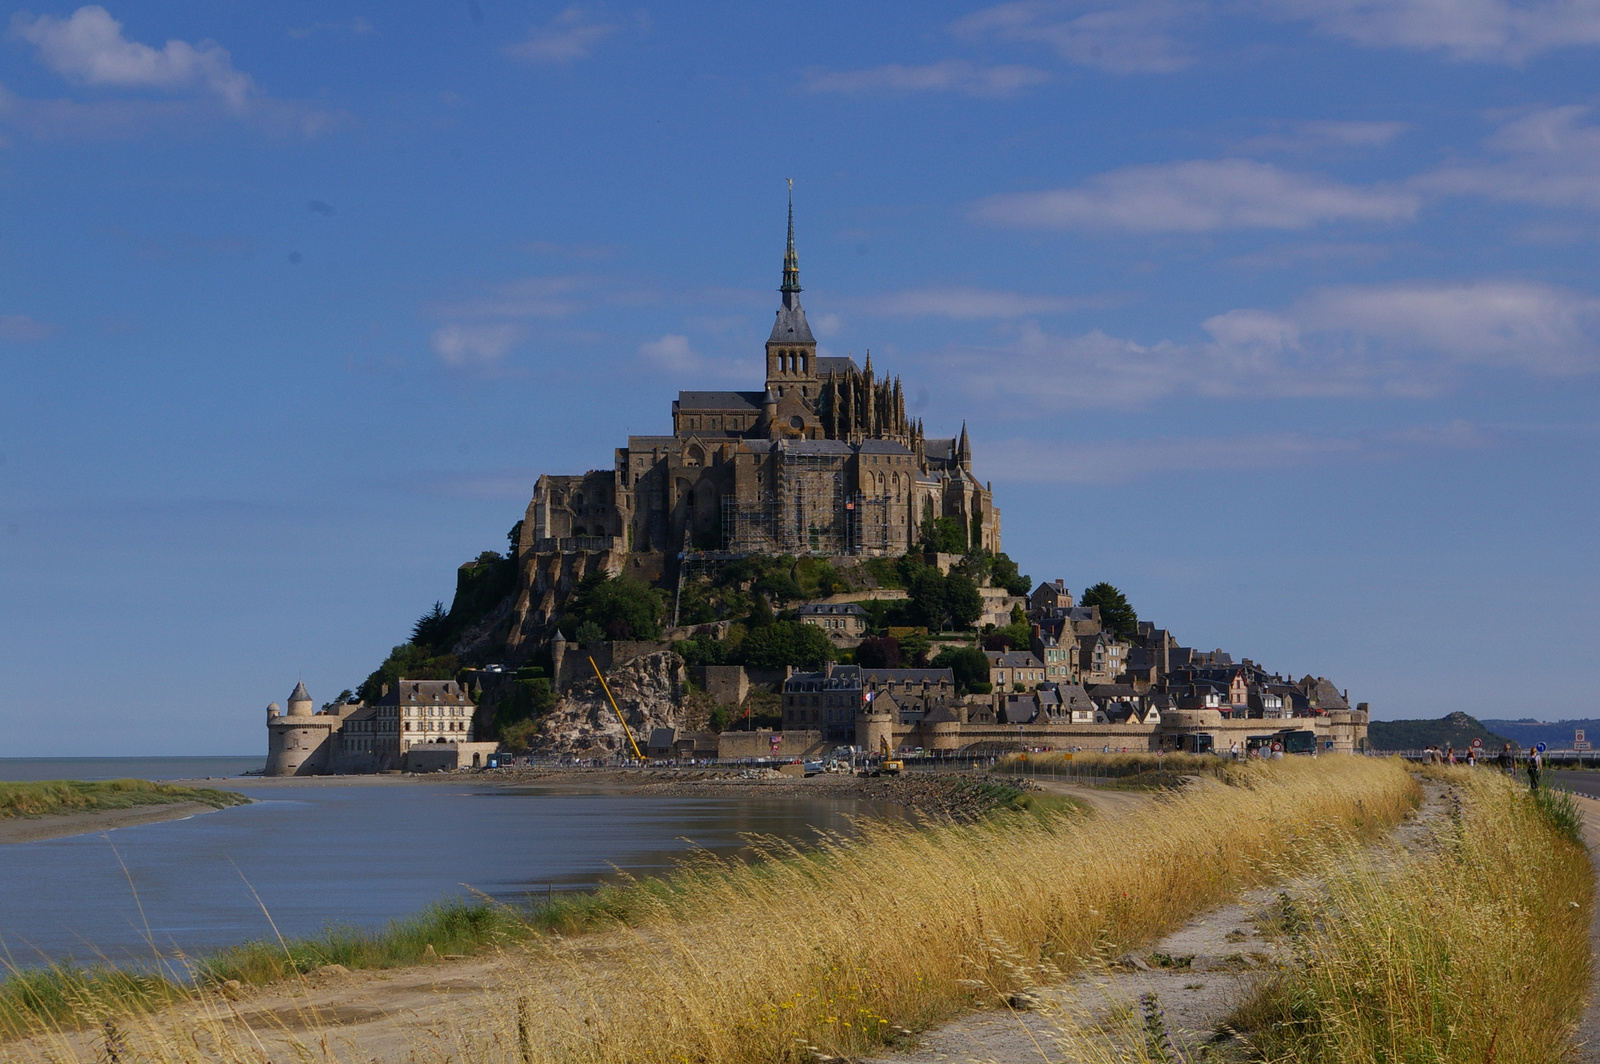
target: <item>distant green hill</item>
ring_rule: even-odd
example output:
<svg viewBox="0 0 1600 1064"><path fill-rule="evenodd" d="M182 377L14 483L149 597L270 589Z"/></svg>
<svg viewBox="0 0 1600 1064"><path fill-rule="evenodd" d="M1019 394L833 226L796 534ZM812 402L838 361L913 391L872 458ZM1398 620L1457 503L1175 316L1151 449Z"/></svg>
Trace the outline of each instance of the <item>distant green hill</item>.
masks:
<svg viewBox="0 0 1600 1064"><path fill-rule="evenodd" d="M1402 750L1419 749L1429 746L1443 747L1452 745L1459 751L1465 750L1474 738L1481 739L1485 748L1498 751L1509 739L1490 731L1474 717L1462 712L1454 712L1438 720L1369 721L1368 737L1371 747L1380 750Z"/></svg>
<svg viewBox="0 0 1600 1064"><path fill-rule="evenodd" d="M1600 741L1600 720L1592 719L1571 719L1559 722L1550 723L1527 720L1487 720L1482 723L1525 747L1531 747L1535 742L1544 741L1552 750L1572 749L1576 730L1584 730L1590 743Z"/></svg>

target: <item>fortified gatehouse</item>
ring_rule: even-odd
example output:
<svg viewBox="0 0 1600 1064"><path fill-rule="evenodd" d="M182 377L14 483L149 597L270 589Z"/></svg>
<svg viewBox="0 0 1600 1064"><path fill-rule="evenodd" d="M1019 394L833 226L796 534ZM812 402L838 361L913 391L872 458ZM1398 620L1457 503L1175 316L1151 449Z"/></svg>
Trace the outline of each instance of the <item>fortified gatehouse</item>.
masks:
<svg viewBox="0 0 1600 1064"><path fill-rule="evenodd" d="M958 436L929 438L920 420L908 417L901 380L877 377L869 352L860 367L853 358L820 356L803 308L791 202L779 305L765 349L766 381L762 391L682 391L671 406L671 435L630 436L610 470L540 477L525 515L519 546L522 584L513 621L510 645L543 640L555 620L567 589L596 569L658 580L682 552L898 556L912 549L927 518L951 518L967 530L972 546L999 552L1002 527L989 485L972 474L973 451L964 425Z"/></svg>

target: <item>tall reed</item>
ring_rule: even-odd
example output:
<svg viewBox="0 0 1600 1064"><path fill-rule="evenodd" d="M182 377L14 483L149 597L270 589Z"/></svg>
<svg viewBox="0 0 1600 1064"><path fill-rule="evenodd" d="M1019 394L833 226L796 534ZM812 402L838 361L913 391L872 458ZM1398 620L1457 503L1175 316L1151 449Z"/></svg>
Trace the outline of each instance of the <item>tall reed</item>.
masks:
<svg viewBox="0 0 1600 1064"><path fill-rule="evenodd" d="M1024 816L920 831L874 826L855 842L829 841L815 860L768 861L747 869L720 864L705 866L691 890L642 898L625 946L596 969L589 953L552 947L501 989L488 1019L499 1035L473 1048L483 1060L693 1062L714 1064L856 1055L971 1008L1003 1001L1030 984L1052 980L1089 958L1115 957L1244 890L1292 870L1321 845L1385 831L1415 806L1416 785L1398 763L1357 758L1252 765L1233 787L1207 780L1128 815L1042 822ZM516 1055L497 1056L490 1045L517 1046Z"/></svg>
<svg viewBox="0 0 1600 1064"><path fill-rule="evenodd" d="M1307 912L1307 929L1297 943L1302 965L1241 1009L1234 1023L1247 1028L1265 1059L1284 1064L1364 1064L1368 1062L1538 1064L1562 1059L1590 979L1589 929L1595 900L1594 872L1577 831L1581 819L1569 794L1534 794L1495 772L1439 768L1429 772L1452 787L1450 817L1439 832L1436 849L1392 863L1367 860L1332 874L1325 897Z"/></svg>
<svg viewBox="0 0 1600 1064"><path fill-rule="evenodd" d="M828 838L804 853L774 841L765 844L767 859L748 864L704 857L668 881L646 881L605 894L586 909L586 924L610 923L613 931L593 939L540 938L507 958L503 973L457 1038L456 1059L523 1064L605 1062L733 1064L761 1061L806 1061L871 1052L941 1020L1059 977L1085 960L1117 956L1254 886L1295 870L1324 846L1383 833L1415 806L1417 787L1400 763L1358 757L1250 765L1229 785L1207 779L1115 816L1045 818L1020 812L976 823L925 827L867 824L855 839ZM146 1018L123 1034L145 1059L162 1063L190 1059L192 1015ZM219 1058L252 1060L251 1033L219 1025L207 1039ZM64 1060L84 1057L80 1042L33 1043Z"/></svg>

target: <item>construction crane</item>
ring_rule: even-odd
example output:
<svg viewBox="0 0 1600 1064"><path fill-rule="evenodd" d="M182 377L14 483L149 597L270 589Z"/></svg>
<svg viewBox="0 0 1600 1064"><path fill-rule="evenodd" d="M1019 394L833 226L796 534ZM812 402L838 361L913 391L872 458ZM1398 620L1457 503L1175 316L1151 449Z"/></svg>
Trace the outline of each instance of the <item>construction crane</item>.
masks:
<svg viewBox="0 0 1600 1064"><path fill-rule="evenodd" d="M636 758L641 762L645 760L639 749L631 731L614 698L611 693L607 684L593 657L591 655L588 659L595 673L610 704L617 716Z"/></svg>

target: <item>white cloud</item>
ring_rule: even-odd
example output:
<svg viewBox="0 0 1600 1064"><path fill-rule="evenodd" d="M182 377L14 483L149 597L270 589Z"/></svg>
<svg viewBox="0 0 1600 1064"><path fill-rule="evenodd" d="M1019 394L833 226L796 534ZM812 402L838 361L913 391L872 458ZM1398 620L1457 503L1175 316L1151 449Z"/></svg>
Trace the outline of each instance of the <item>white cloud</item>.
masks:
<svg viewBox="0 0 1600 1064"><path fill-rule="evenodd" d="M544 26L532 29L527 39L506 48L506 53L514 58L533 63L562 64L589 58L595 45L623 28L619 24L596 17L583 7L576 5L565 9Z"/></svg>
<svg viewBox="0 0 1600 1064"><path fill-rule="evenodd" d="M978 97L1008 97L1025 88L1045 83L1051 79L1045 71L1021 65L979 66L963 60L948 59L938 63L920 66L889 65L853 71L832 71L817 69L806 72L805 87L813 93L865 93L885 91L899 93L928 92L959 92Z"/></svg>
<svg viewBox="0 0 1600 1064"><path fill-rule="evenodd" d="M1240 159L1201 160L1127 168L1098 175L1076 188L998 195L980 203L975 214L984 221L1021 228L1116 229L1139 232L1203 232L1240 228L1301 229L1327 222L1392 222L1413 219L1421 202L1414 192L1380 186L1353 186L1310 174L1289 172L1269 164Z"/></svg>
<svg viewBox="0 0 1600 1064"><path fill-rule="evenodd" d="M1600 127L1584 122L1591 109L1580 105L1544 109L1504 123L1487 141L1488 148L1502 157L1498 160L1461 163L1418 178L1412 184L1426 191L1454 194L1481 195L1497 199L1554 207L1577 207L1593 210L1600 209Z"/></svg>
<svg viewBox="0 0 1600 1064"><path fill-rule="evenodd" d="M961 320L1002 319L1073 311L1092 306L1105 306L1109 302L1101 297L1086 298L1027 294L967 287L945 287L907 290L885 294L867 301L868 310L881 315L916 317L944 317Z"/></svg>
<svg viewBox="0 0 1600 1064"><path fill-rule="evenodd" d="M1600 3L1595 0L1548 0L1514 3L1503 0L1258 0L1259 9L1280 18L1309 20L1318 31L1371 47L1398 47L1416 50L1442 50L1455 59L1518 64L1537 54L1564 47L1600 45Z"/></svg>
<svg viewBox="0 0 1600 1064"><path fill-rule="evenodd" d="M437 328L430 336L430 345L435 354L447 365L456 368L485 365L498 361L521 338L522 332L517 326L508 324L476 325L452 323Z"/></svg>
<svg viewBox="0 0 1600 1064"><path fill-rule="evenodd" d="M20 12L12 17L11 35L35 46L38 61L69 80L83 85L158 90L170 92L205 91L220 97L235 107L243 107L255 88L251 76L233 67L229 52L214 41L200 41L196 46L173 38L160 50L123 37L123 27L103 6L83 6L66 19L45 15L32 18Z"/></svg>
<svg viewBox="0 0 1600 1064"><path fill-rule="evenodd" d="M829 337L836 336L842 331L844 324L840 316L834 313L825 313L815 317L810 321L817 336Z"/></svg>
<svg viewBox="0 0 1600 1064"><path fill-rule="evenodd" d="M1330 288L1309 300L1295 312L1306 328L1380 341L1397 349L1432 351L1457 364L1518 368L1540 376L1564 377L1594 372L1600 365L1600 351L1596 342L1600 326L1600 299L1549 285L1515 281L1468 284L1402 284L1383 286Z"/></svg>
<svg viewBox="0 0 1600 1064"><path fill-rule="evenodd" d="M459 301L438 303L429 308L431 314L437 317L496 318L564 318L585 309L588 298L600 283L594 278L583 276L532 276L491 285L485 294Z"/></svg>
<svg viewBox="0 0 1600 1064"><path fill-rule="evenodd" d="M1276 132L1250 138L1236 146L1239 152L1283 152L1299 154L1384 147L1412 128L1410 123L1398 121L1317 120L1289 123L1283 126Z"/></svg>
<svg viewBox="0 0 1600 1064"><path fill-rule="evenodd" d="M1453 386L1472 368L1507 370L1548 379L1600 372L1600 299L1553 286L1501 281L1472 284L1413 283L1324 289L1283 310L1237 309L1203 321L1209 342L1143 344L1096 330L1077 336L1055 335L1024 321L1012 341L996 348L955 347L923 357L952 373L968 395L992 400L1013 412L1037 406L1041 413L1058 407L1135 406L1171 396L1233 397L1433 396Z"/></svg>
<svg viewBox="0 0 1600 1064"><path fill-rule="evenodd" d="M1147 477L1180 474L1219 474L1298 467L1324 461L1375 461L1399 459L1420 450L1461 449L1488 445L1492 437L1467 421L1397 430L1345 435L1323 435L1303 433L1269 433L1190 437L1147 437L1077 441L1017 439L985 443L983 456L1012 481L1077 485L1118 484Z"/></svg>
<svg viewBox="0 0 1600 1064"><path fill-rule="evenodd" d="M959 37L1046 45L1067 61L1120 73L1160 73L1183 69L1193 62L1191 46L1177 34L1203 19L1209 10L1205 4L1183 0L1131 0L1127 2L1089 4L1056 0L1026 0L983 9L953 23L952 29Z"/></svg>
<svg viewBox="0 0 1600 1064"><path fill-rule="evenodd" d="M0 315L0 340L23 343L41 340L59 331L60 327L54 324L39 321L26 315Z"/></svg>
<svg viewBox="0 0 1600 1064"><path fill-rule="evenodd" d="M687 337L682 335L668 334L656 340L646 342L640 345L639 352L640 357L658 367L670 371L686 371L698 368L702 362L701 357L693 351Z"/></svg>

